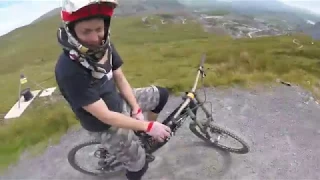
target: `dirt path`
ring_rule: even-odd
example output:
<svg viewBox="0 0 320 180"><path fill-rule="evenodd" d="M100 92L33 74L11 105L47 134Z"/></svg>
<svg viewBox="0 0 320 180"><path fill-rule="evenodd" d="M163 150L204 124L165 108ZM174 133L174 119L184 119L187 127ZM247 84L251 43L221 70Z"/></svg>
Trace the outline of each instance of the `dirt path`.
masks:
<svg viewBox="0 0 320 180"><path fill-rule="evenodd" d="M152 163L150 169L144 178L149 180L174 179L192 180L197 179L209 180L216 179L235 179L239 180L260 179L288 179L292 180L311 179L320 179L320 107L313 101L308 101L309 96L298 88L284 86L265 90L264 92L244 91L237 89L231 89L226 91L208 90L208 100L213 101L214 116L220 124L234 130L246 138L251 146L251 153L244 155L228 154L206 146L194 135L188 129L186 124L169 143L156 153L156 161ZM67 133L62 139L60 144L49 148L44 154L32 159L21 161L18 166L12 168L4 175L0 179L46 179L76 179L97 180L98 178L85 175L73 170L67 161L66 156L72 146L83 141L88 138L86 132L80 130ZM179 103L179 99L172 97L165 109L165 113ZM123 175L109 179L125 179Z"/></svg>

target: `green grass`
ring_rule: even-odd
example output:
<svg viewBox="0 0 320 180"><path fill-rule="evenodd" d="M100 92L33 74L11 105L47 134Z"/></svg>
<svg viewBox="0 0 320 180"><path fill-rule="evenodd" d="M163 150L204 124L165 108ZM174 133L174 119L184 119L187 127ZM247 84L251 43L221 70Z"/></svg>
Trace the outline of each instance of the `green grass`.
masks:
<svg viewBox="0 0 320 180"><path fill-rule="evenodd" d="M151 22L159 27L157 31L143 25L140 18L134 18L114 18L112 24L112 39L125 62L123 68L132 86L136 87L154 84L167 87L174 93L188 90L193 83L197 66L203 53L207 53L207 60L205 66L209 68L205 82L205 86L229 87L233 85L239 85L243 87L251 87L259 83L272 83L278 78L294 83L299 84L305 88L311 90L320 98L318 90L320 86L319 82L320 70L320 41L311 46L311 38L301 35L257 38L258 39L233 39L229 37L205 33L199 24L189 22L185 25L168 23L162 26L158 16ZM19 74L24 73L29 79L39 82L50 79L41 84L46 87L56 86L53 76L54 66L60 52L60 48L56 40L56 29L60 22L57 16L48 20L22 28L0 38L0 60L2 64L0 71L1 100L0 109L1 114L7 113L17 99ZM59 137L66 132L69 128L78 123L65 101L37 98L21 117L0 126L0 156L1 162L0 167L4 169L11 164L17 162L21 153L30 148L39 146L42 150L51 137ZM296 45L292 43L293 38L298 39L305 47L301 50L297 49ZM31 89L38 89L35 85L30 84ZM53 98L58 98L57 94Z"/></svg>

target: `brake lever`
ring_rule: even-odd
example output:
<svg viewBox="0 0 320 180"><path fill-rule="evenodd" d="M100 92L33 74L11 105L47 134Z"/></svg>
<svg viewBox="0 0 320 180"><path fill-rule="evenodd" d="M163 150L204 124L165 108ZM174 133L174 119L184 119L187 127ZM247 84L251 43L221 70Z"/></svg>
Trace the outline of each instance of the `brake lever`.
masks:
<svg viewBox="0 0 320 180"><path fill-rule="evenodd" d="M203 79L206 75L205 71L203 67L200 67L199 70L202 76Z"/></svg>
<svg viewBox="0 0 320 180"><path fill-rule="evenodd" d="M203 79L206 75L205 71L203 70L201 71L202 77Z"/></svg>

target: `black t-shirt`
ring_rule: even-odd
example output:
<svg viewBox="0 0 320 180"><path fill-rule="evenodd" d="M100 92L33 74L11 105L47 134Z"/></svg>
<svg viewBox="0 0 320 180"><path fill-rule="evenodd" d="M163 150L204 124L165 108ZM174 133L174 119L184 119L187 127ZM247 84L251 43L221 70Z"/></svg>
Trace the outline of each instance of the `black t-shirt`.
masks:
<svg viewBox="0 0 320 180"><path fill-rule="evenodd" d="M123 102L121 97L117 90L112 73L112 72L120 67L123 63L122 59L117 52L114 46L112 44L112 65L109 60L105 63L105 68L108 73L108 76L105 76L101 79L97 79L92 76L90 71L84 67L78 62L73 61L69 56L69 55L64 52L61 54L56 64L55 71L55 75L58 87L62 94L69 104L79 120L83 128L89 131L95 131L93 132L102 131L107 129L111 126L104 123L86 111L81 107L92 103L102 98L105 102L110 110L118 112L122 112L122 104Z"/></svg>

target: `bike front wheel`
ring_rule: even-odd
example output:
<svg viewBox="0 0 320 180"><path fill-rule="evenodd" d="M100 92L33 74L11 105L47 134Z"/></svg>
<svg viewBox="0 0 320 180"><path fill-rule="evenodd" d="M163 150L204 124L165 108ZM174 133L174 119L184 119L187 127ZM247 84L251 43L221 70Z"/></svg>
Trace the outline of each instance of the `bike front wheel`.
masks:
<svg viewBox="0 0 320 180"><path fill-rule="evenodd" d="M110 155L105 149L101 148L100 147L100 142L98 141L88 141L75 146L69 151L68 156L68 161L71 166L75 169L85 174L91 175L94 176L112 176L123 170L124 170L122 163L116 162L115 157ZM90 163L93 159L96 162ZM82 161L83 162L78 162L78 161Z"/></svg>
<svg viewBox="0 0 320 180"><path fill-rule="evenodd" d="M226 151L239 154L245 154L249 152L249 146L248 144L244 139L240 137L230 130L227 129L215 124L210 123L210 124L207 128L210 133L206 133L201 130L199 126L195 123L194 122L190 123L189 128L195 135L204 141L214 146ZM225 145L221 142L222 138L230 138L230 137L241 145L240 147L233 147L230 145Z"/></svg>

